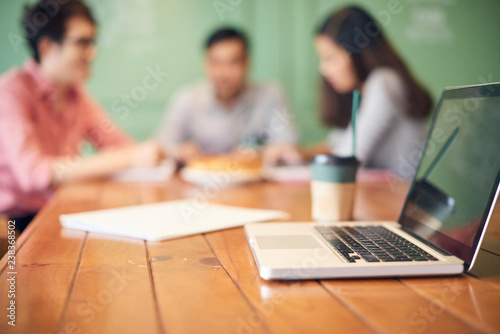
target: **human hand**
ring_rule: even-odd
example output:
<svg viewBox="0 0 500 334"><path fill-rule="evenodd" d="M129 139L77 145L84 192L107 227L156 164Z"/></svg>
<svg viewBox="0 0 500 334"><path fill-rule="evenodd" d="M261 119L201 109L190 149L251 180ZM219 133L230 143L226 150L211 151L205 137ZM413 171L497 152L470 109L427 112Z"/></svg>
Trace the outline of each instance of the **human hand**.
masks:
<svg viewBox="0 0 500 334"><path fill-rule="evenodd" d="M187 163L194 158L200 156L202 153L200 149L196 143L192 142L187 142L182 144L177 153L177 158L179 161L183 163Z"/></svg>
<svg viewBox="0 0 500 334"><path fill-rule="evenodd" d="M154 167L159 165L166 157L166 155L159 143L155 140L149 140L142 143L135 145L132 152L132 167Z"/></svg>
<svg viewBox="0 0 500 334"><path fill-rule="evenodd" d="M288 143L278 143L276 144L271 144L264 147L263 152L263 161L265 165L275 165L279 162L282 162L288 165L299 164L302 162L302 157L295 145Z"/></svg>

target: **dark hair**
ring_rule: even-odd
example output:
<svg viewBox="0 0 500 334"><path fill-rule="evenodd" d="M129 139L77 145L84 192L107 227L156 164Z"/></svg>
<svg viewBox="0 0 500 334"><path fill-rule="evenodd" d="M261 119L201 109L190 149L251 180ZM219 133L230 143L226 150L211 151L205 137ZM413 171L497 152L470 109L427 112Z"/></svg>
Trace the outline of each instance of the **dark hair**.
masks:
<svg viewBox="0 0 500 334"><path fill-rule="evenodd" d="M246 53L248 53L249 48L249 44L247 36L243 32L236 29L229 27L225 27L227 28L222 28L215 31L208 37L205 43L205 49L207 50L213 45L219 42L235 39L241 41L244 47Z"/></svg>
<svg viewBox="0 0 500 334"><path fill-rule="evenodd" d="M415 80L406 66L385 37L379 24L366 12L361 8L353 6L344 8L329 16L325 22L318 28L317 34L326 36L345 49L350 55L358 80L363 83L373 69L382 66L390 67L398 73L406 86L409 105L407 111L410 117L422 119L431 113L432 101L427 91ZM346 127L351 119L352 93L344 94L338 94L323 78L323 89L321 103L321 117L326 124Z"/></svg>
<svg viewBox="0 0 500 334"><path fill-rule="evenodd" d="M40 63L38 48L39 41L44 35L59 43L62 42L66 32L66 24L68 20L74 17L79 16L83 17L89 20L92 24L96 24L95 20L89 8L80 0L67 0L63 1L45 0L40 0L32 6L26 5L23 12L22 23L23 29L34 59Z"/></svg>

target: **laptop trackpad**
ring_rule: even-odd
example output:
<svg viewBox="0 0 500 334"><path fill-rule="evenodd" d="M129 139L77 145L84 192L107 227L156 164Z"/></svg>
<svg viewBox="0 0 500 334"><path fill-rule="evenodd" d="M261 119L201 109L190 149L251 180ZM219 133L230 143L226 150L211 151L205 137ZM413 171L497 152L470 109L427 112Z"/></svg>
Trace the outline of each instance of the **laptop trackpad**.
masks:
<svg viewBox="0 0 500 334"><path fill-rule="evenodd" d="M260 249L304 249L321 248L317 241L310 235L256 235L255 238L257 242Z"/></svg>

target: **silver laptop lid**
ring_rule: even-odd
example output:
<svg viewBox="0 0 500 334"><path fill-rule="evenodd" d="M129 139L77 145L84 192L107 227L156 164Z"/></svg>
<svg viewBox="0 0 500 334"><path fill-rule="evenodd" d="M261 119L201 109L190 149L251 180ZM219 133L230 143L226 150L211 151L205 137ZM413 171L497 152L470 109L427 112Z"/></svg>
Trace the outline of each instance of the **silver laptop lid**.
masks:
<svg viewBox="0 0 500 334"><path fill-rule="evenodd" d="M476 257L489 220L500 191L499 183L500 179L500 83L445 89L435 112L423 152L399 219L404 229L421 237L460 258L465 262L466 270L471 268Z"/></svg>

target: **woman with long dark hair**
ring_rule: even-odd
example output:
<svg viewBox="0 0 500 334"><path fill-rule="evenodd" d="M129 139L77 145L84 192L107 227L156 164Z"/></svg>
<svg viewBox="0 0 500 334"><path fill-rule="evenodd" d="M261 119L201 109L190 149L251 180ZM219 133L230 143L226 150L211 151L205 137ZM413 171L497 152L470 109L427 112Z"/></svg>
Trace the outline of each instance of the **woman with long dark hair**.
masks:
<svg viewBox="0 0 500 334"><path fill-rule="evenodd" d="M410 72L385 37L379 24L365 11L357 7L347 7L334 13L320 26L315 39L315 46L320 58L320 70L323 77L323 88L321 104L321 115L323 122L334 128L329 136L328 143L330 149L335 155L346 156L352 154L351 108L353 91L357 89L361 92L361 102L357 119L356 156L364 166L382 169L390 169L404 177L410 177L417 163L419 153L425 137L425 119L431 112L432 101L428 93L412 76Z"/></svg>

